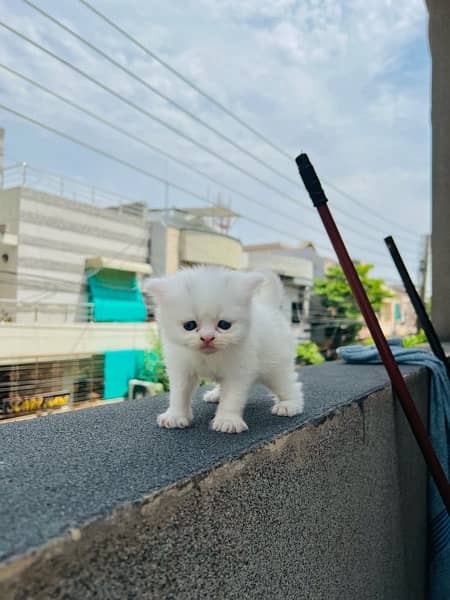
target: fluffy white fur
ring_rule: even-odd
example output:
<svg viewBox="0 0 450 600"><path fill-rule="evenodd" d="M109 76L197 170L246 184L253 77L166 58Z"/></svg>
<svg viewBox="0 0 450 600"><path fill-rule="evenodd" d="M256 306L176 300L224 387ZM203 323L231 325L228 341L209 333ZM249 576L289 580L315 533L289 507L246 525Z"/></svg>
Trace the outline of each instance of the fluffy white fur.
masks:
<svg viewBox="0 0 450 600"><path fill-rule="evenodd" d="M303 411L303 399L301 383L297 381L294 365L294 340L288 323L281 311L283 291L279 278L272 273L237 272L215 267L197 267L183 270L163 278L150 280L146 288L155 298L158 308L158 318L171 388L169 408L158 417L159 426L168 428L188 427L192 420L192 396L201 377L212 379L219 385L204 394L205 401L219 403L211 427L219 432L235 433L248 430L243 414L250 386L257 381L267 386L276 395L272 413L279 416L293 416ZM195 320L196 326L193 331L185 331L183 324ZM218 323L222 320L230 322L232 326L226 330L219 329Z"/></svg>

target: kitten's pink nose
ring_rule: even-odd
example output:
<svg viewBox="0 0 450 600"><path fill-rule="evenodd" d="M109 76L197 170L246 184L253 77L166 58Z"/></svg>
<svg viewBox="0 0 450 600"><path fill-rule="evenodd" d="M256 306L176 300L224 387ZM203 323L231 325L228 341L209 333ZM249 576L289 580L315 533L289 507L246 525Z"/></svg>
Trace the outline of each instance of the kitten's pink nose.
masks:
<svg viewBox="0 0 450 600"><path fill-rule="evenodd" d="M206 334L200 337L200 338L202 342L204 342L205 345L209 345L215 338L215 336L213 335L208 335Z"/></svg>

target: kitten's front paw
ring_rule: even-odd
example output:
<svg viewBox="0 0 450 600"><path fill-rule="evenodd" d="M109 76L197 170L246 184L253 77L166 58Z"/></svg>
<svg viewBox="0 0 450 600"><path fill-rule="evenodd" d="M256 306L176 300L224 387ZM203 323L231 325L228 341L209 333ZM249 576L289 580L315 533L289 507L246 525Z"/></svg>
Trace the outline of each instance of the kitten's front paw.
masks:
<svg viewBox="0 0 450 600"><path fill-rule="evenodd" d="M272 414L279 416L284 416L291 417L302 413L304 408L303 401L283 401L275 404L272 408Z"/></svg>
<svg viewBox="0 0 450 600"><path fill-rule="evenodd" d="M189 426L192 421L192 417L185 415L179 415L172 413L168 410L164 413L158 415L157 419L158 425L162 428L185 428Z"/></svg>
<svg viewBox="0 0 450 600"><path fill-rule="evenodd" d="M248 427L244 420L238 415L225 415L223 416L216 416L211 423L212 429L219 432L228 433L240 433L248 430Z"/></svg>
<svg viewBox="0 0 450 600"><path fill-rule="evenodd" d="M218 403L220 399L220 390L217 386L211 390L205 392L203 396L203 400L206 402L211 403Z"/></svg>

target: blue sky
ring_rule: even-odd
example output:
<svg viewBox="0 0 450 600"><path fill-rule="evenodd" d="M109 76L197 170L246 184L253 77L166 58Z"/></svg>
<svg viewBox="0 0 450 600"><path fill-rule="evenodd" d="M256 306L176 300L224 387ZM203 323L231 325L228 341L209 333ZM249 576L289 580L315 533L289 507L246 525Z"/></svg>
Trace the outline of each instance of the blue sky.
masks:
<svg viewBox="0 0 450 600"><path fill-rule="evenodd" d="M427 43L427 16L423 0L176 0L166 3L149 0L96 0L96 6L159 55L262 132L294 157L301 150L308 152L320 175L394 224L377 219L349 199L329 190L331 205L354 258L374 262L378 274L393 279L395 274L381 238L393 233L414 276L416 272L421 236L430 229L430 65ZM57 28L19 0L0 0L1 19L91 74L120 93L251 172L300 202L298 206L227 166L102 91L6 31L0 28L0 61L98 113L267 205L266 210L209 182L154 153L105 128L0 69L0 102L163 176L168 168L169 178L202 196L230 198L234 210L283 231L284 235L239 219L231 232L247 243L313 241L325 252L332 255L327 239L301 185L287 182L198 125ZM298 179L294 162L283 157L210 104L86 10L78 1L34 0L36 4L70 26L128 68L289 177ZM146 199L154 208L165 202L163 185L38 129L0 110L0 125L6 129L6 161L24 160L35 166L62 173L133 197ZM177 206L200 205L199 201L172 189L169 200ZM409 233L395 227L400 221ZM342 207L351 217L338 212Z"/></svg>

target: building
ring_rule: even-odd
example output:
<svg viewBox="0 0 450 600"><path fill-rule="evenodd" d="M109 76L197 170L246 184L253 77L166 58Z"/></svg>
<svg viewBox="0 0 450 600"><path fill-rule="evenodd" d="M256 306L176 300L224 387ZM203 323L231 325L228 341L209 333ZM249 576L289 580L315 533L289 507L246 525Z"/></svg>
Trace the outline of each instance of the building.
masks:
<svg viewBox="0 0 450 600"><path fill-rule="evenodd" d="M150 210L151 230L151 260L154 274L158 276L174 272L184 266L190 266L201 264L223 266L233 269L239 269L245 267L245 254L240 240L229 235L224 222L240 216L226 207L218 207L179 209ZM219 220L220 227L216 225Z"/></svg>
<svg viewBox="0 0 450 600"><path fill-rule="evenodd" d="M136 210L140 207L122 199L122 204L116 195L85 186L76 181L37 171L25 163L4 169L0 194L0 412L15 413L96 398L112 399L126 394L127 380L134 377L144 352L150 345L153 326L147 321L147 309L141 289L141 279L151 273L149 261L149 218Z"/></svg>
<svg viewBox="0 0 450 600"><path fill-rule="evenodd" d="M386 337L402 337L416 333L417 329L417 317L408 295L402 286L392 284L386 286L388 290L393 296L384 300L380 311L379 320L380 325ZM370 333L366 325L365 324L359 335L361 339L369 337Z"/></svg>
<svg viewBox="0 0 450 600"><path fill-rule="evenodd" d="M284 309L286 316L291 323L296 336L299 341L305 341L310 339L310 323L309 319L311 292L314 276L314 265L311 259L303 257L300 249L275 243L245 246L248 268L268 268L279 275L285 288L285 301Z"/></svg>
<svg viewBox="0 0 450 600"><path fill-rule="evenodd" d="M11 300L11 317L18 322L34 321L34 314L27 314L27 308L38 302L42 305L50 298L55 310L45 315L51 323L64 317L66 321L75 321L86 316L77 312L91 300L97 321L104 320L99 313L97 289L100 284L100 272L104 286L108 275L112 283L119 278L125 286L123 272L139 275L151 273L148 261L148 221L117 211L94 207L84 203L23 186L18 186L1 191L0 222L3 232L0 242L1 261L0 266L0 296L4 299L3 312L8 312L7 299ZM57 306L64 307L64 315L58 313ZM110 291L111 299L114 293L112 287Z"/></svg>
<svg viewBox="0 0 450 600"><path fill-rule="evenodd" d="M432 64L431 109L432 139L432 227L431 238L432 260L432 320L437 333L441 340L450 341L450 312L448 308L450 293L450 238L449 234L450 216L450 138L448 134L450 126L450 114L448 108L450 101L450 85L449 68L450 46L449 26L450 18L450 3L443 0L426 0L429 13L429 42Z"/></svg>

